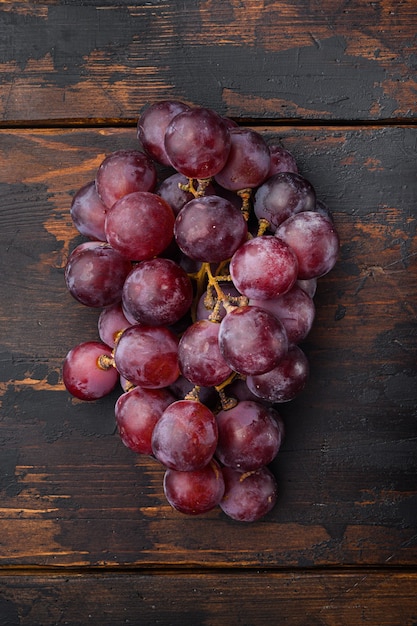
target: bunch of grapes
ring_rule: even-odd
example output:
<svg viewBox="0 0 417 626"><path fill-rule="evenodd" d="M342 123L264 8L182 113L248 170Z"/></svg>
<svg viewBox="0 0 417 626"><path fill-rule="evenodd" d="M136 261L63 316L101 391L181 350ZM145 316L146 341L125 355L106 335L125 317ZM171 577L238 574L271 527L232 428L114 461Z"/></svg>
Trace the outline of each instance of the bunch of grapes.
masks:
<svg viewBox="0 0 417 626"><path fill-rule="evenodd" d="M83 400L94 400L109 394L119 384L121 391L115 405L115 421L122 442L134 452L152 457L164 467L163 489L169 504L177 510L190 515L202 514L219 505L226 515L240 521L256 521L271 510L277 501L277 482L269 467L279 451L284 434L284 424L276 405L290 401L304 389L309 373L308 359L300 346L312 327L315 314L314 296L317 280L332 269L338 256L339 240L330 212L318 199L310 182L300 175L294 156L279 145L267 145L262 135L204 107L191 107L178 101L163 101L148 106L137 121L138 150L118 150L105 157L93 179L76 192L71 207L71 220L86 240L71 252L64 273L68 290L81 304L99 309L98 340L85 342L70 350L63 364L63 382L70 393ZM161 164L168 172L163 181L157 179Z"/></svg>

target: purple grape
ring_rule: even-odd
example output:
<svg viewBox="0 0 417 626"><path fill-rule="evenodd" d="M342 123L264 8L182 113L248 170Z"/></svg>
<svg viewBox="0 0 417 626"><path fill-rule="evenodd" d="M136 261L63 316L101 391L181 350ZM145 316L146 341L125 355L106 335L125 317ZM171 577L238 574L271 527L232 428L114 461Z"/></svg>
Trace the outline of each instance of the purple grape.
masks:
<svg viewBox="0 0 417 626"><path fill-rule="evenodd" d="M152 455L151 438L155 425L160 418L167 407L175 401L175 397L166 388L160 389L145 389L136 387L131 390L121 395L116 402L115 407L115 413L116 423L119 435L124 445L135 452L141 454Z"/></svg>
<svg viewBox="0 0 417 626"><path fill-rule="evenodd" d="M64 361L62 371L63 381L66 388L73 396L85 401L93 401L108 395L115 387L119 378L118 373L114 367L103 368L99 363L99 358L103 355L110 359L112 354L111 349L106 345L96 341L87 341L76 346L69 351Z"/></svg>
<svg viewBox="0 0 417 626"><path fill-rule="evenodd" d="M222 471L225 484L225 490L223 498L220 503L220 507L226 515L235 520L243 522L253 522L259 520L272 510L276 503L278 495L278 490L276 480L272 473L268 468L264 467L254 471L248 472L227 467L223 467Z"/></svg>
<svg viewBox="0 0 417 626"><path fill-rule="evenodd" d="M270 155L270 168L268 174L268 179L275 174L283 172L287 172L298 173L298 167L295 159L293 155L287 150L278 144L269 145Z"/></svg>
<svg viewBox="0 0 417 626"><path fill-rule="evenodd" d="M255 395L272 403L278 403L287 402L294 399L304 388L309 376L309 365L308 360L304 352L298 346L294 345L289 348L287 354L275 368L264 374L260 375L248 376L246 380L247 386Z"/></svg>
<svg viewBox="0 0 417 626"><path fill-rule="evenodd" d="M213 110L201 107L197 107L180 113L172 119L165 132L165 147L166 153L173 167L188 178L197 179L206 179L212 177L223 168L228 156L231 142L228 124Z"/></svg>
<svg viewBox="0 0 417 626"><path fill-rule="evenodd" d="M287 337L283 324L271 313L259 307L251 306L242 306L234 309L224 317L220 325L219 336L219 342L220 350L227 364L235 371L244 375L258 374L266 372L275 367L286 354L288 347Z"/></svg>
<svg viewBox="0 0 417 626"><path fill-rule="evenodd" d="M193 298L193 288L190 279L185 271L172 260L163 258L155 258L139 263L128 275L124 284L122 298L124 310L129 314L129 318L134 318L138 323L151 326L171 325L180 320L190 308Z"/></svg>
<svg viewBox="0 0 417 626"><path fill-rule="evenodd" d="M96 190L95 181L91 181L79 189L74 196L71 205L70 212L73 223L79 232L83 235L93 240L106 241L105 229L104 227L107 208L101 200Z"/></svg>
<svg viewBox="0 0 417 626"><path fill-rule="evenodd" d="M213 458L208 465L201 469L192 471L180 471L171 469L167 469L164 476L163 486L165 495L170 505L174 508L182 513L190 515L197 515L205 513L211 510L219 504L224 494L225 486L222 472L218 463Z"/></svg>
<svg viewBox="0 0 417 626"><path fill-rule="evenodd" d="M202 403L192 400L178 400L167 408L155 426L152 437L152 447L154 455L165 467L181 471L192 471L204 468L212 459L217 445L218 433L216 419L213 413Z"/></svg>
<svg viewBox="0 0 417 626"><path fill-rule="evenodd" d="M98 324L98 332L101 340L110 347L113 348L119 336L121 331L123 331L131 325L132 325L125 317L121 303L117 303L108 307L104 308L99 317Z"/></svg>
<svg viewBox="0 0 417 626"><path fill-rule="evenodd" d="M225 165L215 177L216 182L224 188L233 191L237 191L249 188L255 188L262 184L268 175L270 164L270 154L268 146L262 136L258 132L245 128L230 128L231 145L229 154Z"/></svg>
<svg viewBox="0 0 417 626"><path fill-rule="evenodd" d="M157 176L156 169L153 163L146 155L139 151L131 150L119 150L112 153L105 158L97 170L95 182L98 194L107 208L111 208L115 202L126 195L138 191L143 191L150 192L154 190L157 180Z"/></svg>
<svg viewBox="0 0 417 626"><path fill-rule="evenodd" d="M250 401L241 401L233 408L220 411L216 416L218 428L218 443L216 451L216 456L223 465L247 471L258 469L272 462L280 449L282 436L278 423L272 416L267 408L258 402Z"/></svg>
<svg viewBox="0 0 417 626"><path fill-rule="evenodd" d="M138 191L127 195L116 202L108 212L105 224L106 236L109 243L125 257L134 261L138 261L150 259L164 251L172 240L175 217L171 207L160 197L154 193Z"/></svg>
<svg viewBox="0 0 417 626"><path fill-rule="evenodd" d="M247 227L246 222L241 212L227 200L218 196L213 195L193 199L185 205L176 218L174 229L174 235L177 243L184 254L195 260L206 262L220 262L232 256L233 254L246 239L247 235Z"/></svg>
<svg viewBox="0 0 417 626"><path fill-rule="evenodd" d="M218 337L219 339L219 324L206 320L202 320L190 325L180 339L178 350L178 354L180 369L183 375L195 385L207 387L218 385L228 378L232 371L225 361L220 351Z"/></svg>
<svg viewBox="0 0 417 626"><path fill-rule="evenodd" d="M135 385L146 388L160 388L169 386L177 379L180 373L178 363L178 339L170 330L164 327L154 327L134 325L124 331L116 345L114 353L115 365L121 376Z"/></svg>
<svg viewBox="0 0 417 626"><path fill-rule="evenodd" d="M69 256L65 269L65 279L68 290L77 301L89 307L105 307L120 302L125 279L131 269L131 263L126 259L108 243L98 242L85 242L75 248Z"/></svg>
<svg viewBox="0 0 417 626"><path fill-rule="evenodd" d="M275 235L290 246L297 257L298 263L298 279L305 279L317 278L326 274L335 266L339 251L339 238L333 223L327 218L319 213L311 211L304 211L285 220L276 231Z"/></svg>
<svg viewBox="0 0 417 626"><path fill-rule="evenodd" d="M164 142L165 133L167 127L176 115L190 109L190 107L184 103L176 101L163 100L148 106L140 116L137 125L137 136L144 150L150 158L168 167L171 163L166 153Z"/></svg>
<svg viewBox="0 0 417 626"><path fill-rule="evenodd" d="M230 272L234 284L238 291L249 298L258 299L266 299L276 297L289 291L294 284L298 273L298 264L297 257L289 246L283 241L271 235L264 235L247 241L235 252L230 263Z"/></svg>
<svg viewBox="0 0 417 626"><path fill-rule="evenodd" d="M266 180L256 191L254 199L254 210L255 214L258 219L267 219L270 229L273 233L281 223L289 217L302 211L314 210L316 202L316 196L315 191L310 182L298 174L289 172L283 172L274 175Z"/></svg>

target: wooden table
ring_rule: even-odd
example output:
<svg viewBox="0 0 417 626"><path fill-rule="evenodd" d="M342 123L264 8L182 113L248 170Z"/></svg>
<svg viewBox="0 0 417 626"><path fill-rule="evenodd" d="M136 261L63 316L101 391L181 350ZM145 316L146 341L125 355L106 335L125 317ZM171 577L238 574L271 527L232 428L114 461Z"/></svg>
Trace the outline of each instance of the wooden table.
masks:
<svg viewBox="0 0 417 626"><path fill-rule="evenodd" d="M0 462L0 625L160 624L169 625L413 626L417 625L417 472L416 181L417 8L414 0L339 1L174 1L76 3L53 0L46 2L3 2L0 6L0 212L1 357ZM252 525L231 521L218 509L198 518L173 512L162 495L162 469L153 460L137 456L122 445L115 429L113 406L119 391L98 402L85 403L72 399L62 385L61 361L73 345L97 337L97 312L78 305L66 291L63 273L69 251L81 240L68 215L72 196L95 172L104 155L118 148L136 147L135 123L144 104L167 98L208 106L262 132L269 141L279 141L296 156L301 171L332 210L341 239L340 258L334 270L319 282L316 323L305 345L312 371L308 387L297 399L281 408L288 435L273 467L281 488L277 507L266 518Z"/></svg>

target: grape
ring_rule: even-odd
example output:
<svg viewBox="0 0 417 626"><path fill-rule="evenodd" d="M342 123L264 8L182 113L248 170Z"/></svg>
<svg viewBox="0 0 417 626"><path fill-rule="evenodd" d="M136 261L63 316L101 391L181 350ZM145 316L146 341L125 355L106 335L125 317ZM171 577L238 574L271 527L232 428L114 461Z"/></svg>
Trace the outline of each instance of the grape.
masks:
<svg viewBox="0 0 417 626"><path fill-rule="evenodd" d="M156 423L160 418L167 407L175 401L175 397L166 389L145 389L136 387L121 395L116 402L115 407L115 413L116 423L119 435L125 446L138 453L148 455L152 455L151 437Z"/></svg>
<svg viewBox="0 0 417 626"><path fill-rule="evenodd" d="M310 279L297 279L296 283L295 284L297 285L302 289L312 298L313 298L316 292L317 286L317 278L312 278Z"/></svg>
<svg viewBox="0 0 417 626"><path fill-rule="evenodd" d="M272 473L268 468L264 467L254 471L249 472L227 467L223 467L222 471L225 484L225 490L223 498L219 504L224 513L235 520L245 522L254 522L265 516L273 508L276 503L278 495L278 490L276 480Z"/></svg>
<svg viewBox="0 0 417 626"><path fill-rule="evenodd" d="M197 320L208 319L218 302L218 312L216 309L216 320L221 321L226 314L226 310L222 301L218 301L215 291L214 291L213 295L206 290L199 299L197 306L196 314ZM228 297L236 299L242 296L237 290L232 283L225 283L220 281L219 286L222 292Z"/></svg>
<svg viewBox="0 0 417 626"><path fill-rule="evenodd" d="M105 229L104 227L107 208L101 200L96 190L95 181L90 181L78 190L74 196L71 205L70 214L74 224L78 231L83 235L88 237L93 240L106 241Z"/></svg>
<svg viewBox="0 0 417 626"><path fill-rule="evenodd" d="M298 263L297 258L291 248L283 241L271 235L265 235L246 241L234 254L230 263L230 272L234 284L238 291L249 298L258 299L266 299L276 297L289 291L297 279L298 269Z"/></svg>
<svg viewBox="0 0 417 626"><path fill-rule="evenodd" d="M193 288L190 280L186 272L172 260L163 258L155 258L139 263L128 275L124 284L122 297L124 310L139 323L152 326L170 325L180 320L186 313L192 304L193 296Z"/></svg>
<svg viewBox="0 0 417 626"><path fill-rule="evenodd" d="M315 317L315 307L312 298L296 284L289 291L279 297L266 300L249 299L249 305L258 306L269 311L279 318L284 325L289 343L299 343L305 339L310 331Z"/></svg>
<svg viewBox="0 0 417 626"><path fill-rule="evenodd" d="M114 353L115 365L121 376L135 385L147 388L160 388L168 386L176 380L180 373L178 363L178 341L175 335L168 329L164 327L154 327L134 325L124 331L116 345Z"/></svg>
<svg viewBox="0 0 417 626"><path fill-rule="evenodd" d="M159 195L149 192L142 192L138 191L127 195L116 202L108 212L105 224L106 236L109 243L125 257L135 261L147 260L161 253L170 243L173 237L173 231L175 216L170 206Z"/></svg>
<svg viewBox="0 0 417 626"><path fill-rule="evenodd" d="M183 375L190 381L196 385L208 387L218 385L228 378L232 371L225 361L220 351L219 344L219 324L206 320L202 320L190 325L181 338L179 343L178 354L180 369Z"/></svg>
<svg viewBox="0 0 417 626"><path fill-rule="evenodd" d="M164 165L172 165L166 153L164 142L165 133L167 127L174 117L180 113L190 109L190 107L184 103L177 101L171 101L165 100L153 104L147 107L139 118L137 126L137 136L144 150L150 158Z"/></svg>
<svg viewBox="0 0 417 626"><path fill-rule="evenodd" d="M196 386L181 374L169 387L169 389L174 395L177 400L183 400L194 388ZM216 391L213 387L204 387L200 386L198 393L199 400L209 408L214 410L218 402L218 395Z"/></svg>
<svg viewBox="0 0 417 626"><path fill-rule="evenodd" d="M125 279L131 268L131 263L107 243L90 241L79 245L71 253L67 261L65 269L65 279L68 290L77 301L89 307L104 307L120 302Z"/></svg>
<svg viewBox="0 0 417 626"><path fill-rule="evenodd" d="M287 354L275 368L264 374L260 375L248 376L246 382L247 386L255 395L272 403L276 403L287 402L295 398L304 388L309 376L309 366L307 358L304 352L298 346L294 345L289 348Z"/></svg>
<svg viewBox="0 0 417 626"><path fill-rule="evenodd" d="M268 179L275 174L283 172L287 172L298 173L298 167L296 161L294 157L290 152L279 145L275 144L269 145L270 155L270 168L268 174Z"/></svg>
<svg viewBox="0 0 417 626"><path fill-rule="evenodd" d="M197 179L206 179L212 177L224 167L228 156L231 142L228 124L213 110L201 107L196 107L187 111L180 113L172 119L166 130L164 144L167 155L173 167L188 178Z"/></svg>
<svg viewBox="0 0 417 626"><path fill-rule="evenodd" d="M176 218L174 229L175 238L180 249L189 257L196 260L206 262L220 262L232 256L233 254L246 239L247 235L247 227L246 222L241 212L227 200L218 196L213 195L193 199L185 205Z"/></svg>
<svg viewBox="0 0 417 626"><path fill-rule="evenodd" d="M220 411L216 416L218 428L218 443L216 451L216 456L223 465L248 471L258 469L272 462L279 450L282 438L280 429L277 422L272 416L267 408L257 402L247 400L239 402L234 408Z"/></svg>
<svg viewBox="0 0 417 626"><path fill-rule="evenodd" d="M213 459L204 468L192 471L180 471L171 469L167 469L164 475L163 487L165 495L170 505L177 510L185 514L194 515L202 514L211 510L219 504L224 494L225 486L222 472L218 463Z"/></svg>
<svg viewBox="0 0 417 626"><path fill-rule="evenodd" d="M125 317L121 303L117 303L108 307L104 308L99 317L98 322L98 332L101 340L110 347L114 347L120 333L132 324Z"/></svg>
<svg viewBox="0 0 417 626"><path fill-rule="evenodd" d="M107 156L100 165L97 171L95 181L98 194L107 208L111 208L116 201L128 194L138 191L144 191L149 192L154 190L157 180L157 176L156 169L153 163L146 155L139 151L131 150L118 150Z"/></svg>
<svg viewBox="0 0 417 626"><path fill-rule="evenodd" d="M238 373L245 375L264 373L275 367L286 354L288 347L287 337L283 324L274 315L259 307L251 306L243 306L234 309L226 315L220 324L219 337L220 350L227 364Z"/></svg>
<svg viewBox="0 0 417 626"><path fill-rule="evenodd" d="M269 178L257 189L254 199L254 212L258 219L264 218L268 221L270 230L274 232L281 223L289 217L302 211L314 210L316 202L316 196L315 191L310 182L298 174L289 172L282 172L274 175Z"/></svg>
<svg viewBox="0 0 417 626"><path fill-rule="evenodd" d="M111 349L106 345L96 341L87 341L76 346L69 351L64 361L62 373L64 385L69 392L75 397L85 401L92 401L103 397L109 394L115 387L118 381L118 373L115 368L111 366L106 369L99 365L99 358L103 355L111 359Z"/></svg>
<svg viewBox="0 0 417 626"><path fill-rule="evenodd" d="M192 400L178 400L167 408L155 426L152 437L152 447L154 455L165 467L182 471L191 471L203 468L211 461L217 445L218 433L216 419L213 413L202 403Z"/></svg>
<svg viewBox="0 0 417 626"><path fill-rule="evenodd" d="M298 262L298 279L304 279L317 278L326 274L334 267L338 256L339 248L339 238L332 222L320 213L309 211L305 211L289 218L282 223L274 234L288 244L297 256Z"/></svg>
<svg viewBox="0 0 417 626"><path fill-rule="evenodd" d="M226 189L234 191L257 187L267 178L270 166L270 154L268 146L262 136L255 131L245 128L230 128L231 145L229 154L225 165L215 177L216 182Z"/></svg>

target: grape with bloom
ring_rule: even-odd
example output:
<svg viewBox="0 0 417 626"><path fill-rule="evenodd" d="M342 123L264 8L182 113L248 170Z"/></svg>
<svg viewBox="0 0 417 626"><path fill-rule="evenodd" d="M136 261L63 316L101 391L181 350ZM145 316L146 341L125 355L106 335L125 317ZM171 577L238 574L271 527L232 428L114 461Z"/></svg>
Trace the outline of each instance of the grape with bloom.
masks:
<svg viewBox="0 0 417 626"><path fill-rule="evenodd" d="M201 515L215 510L239 522L254 522L271 513L279 498L279 487L272 468L284 441L284 421L276 406L294 400L308 384L309 363L304 343L314 323L317 280L334 269L340 245L335 223L325 203L317 198L313 185L300 173L295 156L279 144L267 144L261 134L211 110L173 100L166 100L146 106L137 123L138 149L115 150L103 159L93 180L86 180L75 194L69 211L75 227L87 240L78 244L68 257L64 276L71 297L98 312L97 339L75 345L63 360L62 380L69 393L81 400L98 402L108 394L115 394L114 420L120 440L134 453L145 456L163 470L163 492L172 509L183 515Z"/></svg>

